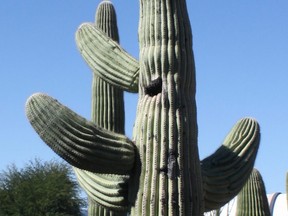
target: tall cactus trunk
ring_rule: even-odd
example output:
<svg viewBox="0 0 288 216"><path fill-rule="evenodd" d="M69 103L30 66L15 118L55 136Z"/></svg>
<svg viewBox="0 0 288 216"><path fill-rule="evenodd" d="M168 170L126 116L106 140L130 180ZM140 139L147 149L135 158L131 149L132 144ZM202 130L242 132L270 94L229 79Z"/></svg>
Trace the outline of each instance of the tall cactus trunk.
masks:
<svg viewBox="0 0 288 216"><path fill-rule="evenodd" d="M103 80L99 77L93 73L92 90L92 114L91 112L92 121L98 125L108 130L119 133L124 134L125 129L124 125L125 119L124 108L123 95L123 91L117 88L112 86Z"/></svg>
<svg viewBox="0 0 288 216"><path fill-rule="evenodd" d="M264 182L261 175L258 170L254 168L249 178L244 186L240 192L238 196L237 202L237 206L236 215L239 216L255 216L253 215L262 216L270 216L270 213L268 201L265 188Z"/></svg>
<svg viewBox="0 0 288 216"><path fill-rule="evenodd" d="M139 99L137 117L134 132L134 139L140 154L141 166L141 174L138 195L135 205L132 209L132 215L203 215L203 207L202 183L197 142L197 128L195 94L195 72L192 45L192 36L185 1L181 0L176 1L164 0L140 0L140 24L139 28L140 58Z"/></svg>
<svg viewBox="0 0 288 216"><path fill-rule="evenodd" d="M118 88L111 85L100 78L97 74L93 73L92 90L92 121L99 126L111 131L123 134L125 133L124 131L125 117L124 108L123 91ZM119 43L119 37L117 23L116 13L112 4L110 1L102 1L99 5L96 12L95 19L95 24L97 28L101 30L110 38L118 43Z"/></svg>
<svg viewBox="0 0 288 216"><path fill-rule="evenodd" d="M104 129L114 132L124 134L125 132L125 117L124 106L123 91L118 88L111 85L98 76L97 74L93 73L92 84L92 93L91 116L93 122ZM99 5L96 11L95 20L95 26L99 29L103 31L107 36L119 44L119 39L116 14L114 7L110 1L102 1ZM118 211L112 210L102 205L90 196L88 191L88 216L118 216L127 215L127 211ZM80 184L87 190L87 185L82 183L81 179L85 178L89 178L89 175L85 175L84 171L74 168L79 180ZM113 181L116 177L112 175L107 175L93 174L97 176L99 182L108 182L109 180ZM128 176L123 176L123 179L128 179ZM94 181L94 180L91 176L91 180Z"/></svg>

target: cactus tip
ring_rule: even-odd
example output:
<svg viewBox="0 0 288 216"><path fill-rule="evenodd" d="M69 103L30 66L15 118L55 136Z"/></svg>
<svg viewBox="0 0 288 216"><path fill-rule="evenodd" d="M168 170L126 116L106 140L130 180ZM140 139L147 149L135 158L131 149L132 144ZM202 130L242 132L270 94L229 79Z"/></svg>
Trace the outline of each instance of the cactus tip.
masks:
<svg viewBox="0 0 288 216"><path fill-rule="evenodd" d="M26 111L29 109L30 105L36 101L38 99L36 98L47 96L46 94L38 92L39 93L35 93L30 96L27 100L25 105Z"/></svg>
<svg viewBox="0 0 288 216"><path fill-rule="evenodd" d="M99 5L105 3L107 3L112 4L111 0L102 0Z"/></svg>

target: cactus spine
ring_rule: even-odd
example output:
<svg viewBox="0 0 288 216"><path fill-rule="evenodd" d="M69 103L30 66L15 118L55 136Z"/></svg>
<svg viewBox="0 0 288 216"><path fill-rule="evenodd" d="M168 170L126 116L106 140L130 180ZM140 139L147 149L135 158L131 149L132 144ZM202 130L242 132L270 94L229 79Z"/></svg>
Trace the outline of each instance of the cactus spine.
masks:
<svg viewBox="0 0 288 216"><path fill-rule="evenodd" d="M249 178L237 197L237 206L236 215L239 216L255 216L253 215L262 216L270 216L270 213L268 201L265 188L264 182L260 173L257 169L254 168Z"/></svg>
<svg viewBox="0 0 288 216"><path fill-rule="evenodd" d="M27 101L26 110L28 118L34 128L45 142L58 154L75 167L86 170L79 180L90 187L97 183L97 176L90 172L119 176L130 176L128 188L122 190L121 186L125 185L125 179L118 179L121 183L117 184L115 179L111 184L100 179L100 195L91 192L90 196L106 208L114 210L127 208L127 196L130 205L131 215L202 215L204 211L219 208L235 196L241 190L253 167L259 144L260 136L260 129L258 124L254 119L246 118L239 121L232 129L224 141L223 145L212 155L200 162L199 158L197 138L198 134L195 96L196 90L195 69L192 45L192 35L185 0L172 1L168 0L140 0L140 17L139 30L140 58L139 62L132 57L114 41L93 24L82 24L77 31L76 40L79 49L82 55L95 74L105 81L122 89L133 92L139 91L139 96L136 121L133 132L133 142L122 134L107 130L83 119L72 111L47 95L39 94L34 95ZM115 198L111 199L108 191L115 189L120 192Z"/></svg>

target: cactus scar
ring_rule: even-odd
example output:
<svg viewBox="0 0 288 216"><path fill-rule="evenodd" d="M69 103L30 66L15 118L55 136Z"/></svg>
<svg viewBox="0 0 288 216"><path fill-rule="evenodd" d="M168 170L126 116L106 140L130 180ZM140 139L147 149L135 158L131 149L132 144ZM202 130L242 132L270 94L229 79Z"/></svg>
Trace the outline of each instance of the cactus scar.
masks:
<svg viewBox="0 0 288 216"><path fill-rule="evenodd" d="M156 79L151 81L151 82L145 89L145 94L149 95L150 96L154 96L158 94L159 93L161 93L162 89L162 81L161 77L159 77Z"/></svg>

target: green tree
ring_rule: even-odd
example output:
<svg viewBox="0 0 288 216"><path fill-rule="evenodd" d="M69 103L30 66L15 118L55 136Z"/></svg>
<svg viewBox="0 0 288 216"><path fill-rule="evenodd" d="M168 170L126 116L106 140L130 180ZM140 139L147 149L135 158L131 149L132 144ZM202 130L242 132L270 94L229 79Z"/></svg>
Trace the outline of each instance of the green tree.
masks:
<svg viewBox="0 0 288 216"><path fill-rule="evenodd" d="M63 162L51 161L47 162L43 162L36 158L34 161L30 161L24 168L20 169L13 164L7 167L7 171L3 171L0 175L0 215L3 216L53 216L76 216L81 215L80 208L84 205L84 201L80 196L78 183L73 176L70 166Z"/></svg>

